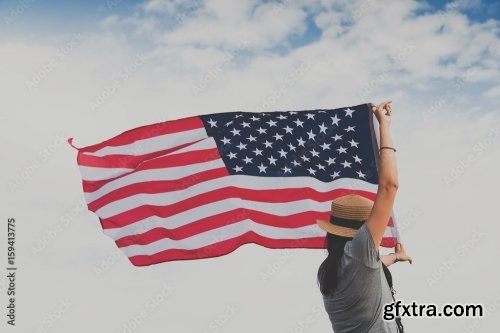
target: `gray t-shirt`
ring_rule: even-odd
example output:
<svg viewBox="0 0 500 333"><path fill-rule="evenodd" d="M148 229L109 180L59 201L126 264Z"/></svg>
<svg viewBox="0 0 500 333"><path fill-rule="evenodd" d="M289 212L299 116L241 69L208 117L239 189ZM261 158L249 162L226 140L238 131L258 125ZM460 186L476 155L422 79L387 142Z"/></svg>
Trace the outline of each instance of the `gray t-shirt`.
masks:
<svg viewBox="0 0 500 333"><path fill-rule="evenodd" d="M389 285L385 276L379 254L375 249L373 239L366 223L364 223L352 240L347 242L344 249L344 254L341 259L338 274L338 285L331 296L323 296L325 309L328 314L335 333L361 333L368 332L372 333L385 332L397 333L397 325L395 320L384 321L383 316L384 305L393 301Z"/></svg>

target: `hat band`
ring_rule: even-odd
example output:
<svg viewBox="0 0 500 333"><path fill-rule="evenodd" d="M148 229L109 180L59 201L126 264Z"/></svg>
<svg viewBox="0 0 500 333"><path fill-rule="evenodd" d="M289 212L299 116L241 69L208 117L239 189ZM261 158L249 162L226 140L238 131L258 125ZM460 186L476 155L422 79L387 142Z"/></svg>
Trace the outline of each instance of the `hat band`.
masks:
<svg viewBox="0 0 500 333"><path fill-rule="evenodd" d="M347 219L341 218L331 215L330 221L332 224L344 227L355 229L359 229L365 222L366 221L359 221L351 219Z"/></svg>

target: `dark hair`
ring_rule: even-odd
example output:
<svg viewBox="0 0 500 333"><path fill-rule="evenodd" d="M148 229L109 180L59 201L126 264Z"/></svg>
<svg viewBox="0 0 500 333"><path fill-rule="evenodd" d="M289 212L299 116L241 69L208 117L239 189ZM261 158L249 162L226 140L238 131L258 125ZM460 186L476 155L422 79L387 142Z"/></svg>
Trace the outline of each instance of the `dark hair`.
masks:
<svg viewBox="0 0 500 333"><path fill-rule="evenodd" d="M340 261L344 252L344 249L347 242L352 240L352 237L345 237L327 233L325 240L325 246L328 251L328 255L324 260L319 267L317 275L317 280L320 290L323 295L332 294L337 286L337 275ZM382 267L390 288L392 289L392 275L386 266L382 261Z"/></svg>
<svg viewBox="0 0 500 333"><path fill-rule="evenodd" d="M337 286L337 276L339 264L343 254L346 243L352 239L352 237L345 237L332 234L327 232L325 239L325 243L328 254L319 267L317 275L317 280L320 290L323 295L332 294Z"/></svg>

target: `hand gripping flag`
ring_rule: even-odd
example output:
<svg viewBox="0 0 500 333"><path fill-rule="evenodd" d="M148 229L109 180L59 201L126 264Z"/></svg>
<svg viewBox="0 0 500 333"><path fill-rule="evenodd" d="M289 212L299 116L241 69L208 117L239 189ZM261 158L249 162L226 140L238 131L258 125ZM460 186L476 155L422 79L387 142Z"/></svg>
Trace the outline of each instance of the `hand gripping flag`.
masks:
<svg viewBox="0 0 500 333"><path fill-rule="evenodd" d="M251 112L228 112L202 115L161 122L129 130L98 144L77 149L69 138L68 143L78 150L77 161L82 177L83 189L88 208L98 216L103 230L127 256L133 265L142 266L168 261L207 258L228 254L244 244L253 243L269 248L325 248L325 232L317 226L316 219L329 220L331 201L339 196L355 193L375 201L378 184L378 170L379 142L377 121L369 103L349 107L295 111ZM400 237L392 213L380 246L393 247Z"/></svg>

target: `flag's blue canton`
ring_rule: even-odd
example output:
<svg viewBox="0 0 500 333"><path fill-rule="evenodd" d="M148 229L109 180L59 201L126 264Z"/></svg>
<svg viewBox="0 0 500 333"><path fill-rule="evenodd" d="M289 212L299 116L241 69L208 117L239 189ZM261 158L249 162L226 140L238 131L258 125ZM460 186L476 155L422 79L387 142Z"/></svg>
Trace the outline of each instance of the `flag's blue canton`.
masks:
<svg viewBox="0 0 500 333"><path fill-rule="evenodd" d="M370 124L371 110L365 104L347 108L295 111L253 112L230 112L202 115L200 117L204 123L208 135L214 137L222 157L230 173L272 177L299 176L310 176L326 182L339 178L355 178L378 184L378 178L374 157Z"/></svg>

